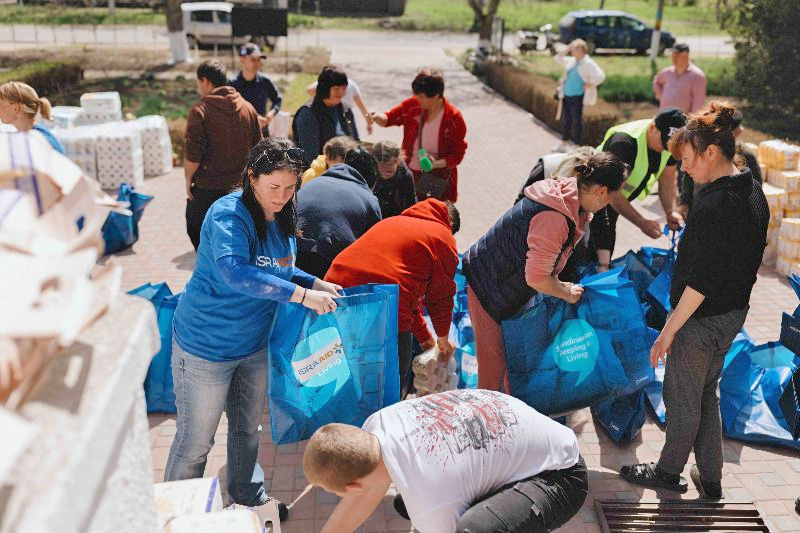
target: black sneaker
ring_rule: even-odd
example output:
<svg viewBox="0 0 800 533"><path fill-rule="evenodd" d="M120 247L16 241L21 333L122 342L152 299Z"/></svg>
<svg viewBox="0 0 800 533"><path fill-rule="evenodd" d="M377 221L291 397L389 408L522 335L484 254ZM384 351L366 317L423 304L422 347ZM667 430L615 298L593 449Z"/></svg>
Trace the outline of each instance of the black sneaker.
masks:
<svg viewBox="0 0 800 533"><path fill-rule="evenodd" d="M662 470L656 463L651 462L639 464L622 466L620 470L620 474L623 479L635 484L657 489L661 488L674 491L681 493L685 493L688 489L688 483L683 477L677 474L670 474Z"/></svg>
<svg viewBox="0 0 800 533"><path fill-rule="evenodd" d="M690 470L690 476L699 493L701 498L708 499L718 500L723 498L721 484L720 482L714 482L702 481L699 470L697 466L693 465Z"/></svg>
<svg viewBox="0 0 800 533"><path fill-rule="evenodd" d="M795 510L797 514L800 514L800 497L795 500Z"/></svg>
<svg viewBox="0 0 800 533"><path fill-rule="evenodd" d="M398 514L406 520L410 520L402 495L398 493L394 499L394 507Z"/></svg>

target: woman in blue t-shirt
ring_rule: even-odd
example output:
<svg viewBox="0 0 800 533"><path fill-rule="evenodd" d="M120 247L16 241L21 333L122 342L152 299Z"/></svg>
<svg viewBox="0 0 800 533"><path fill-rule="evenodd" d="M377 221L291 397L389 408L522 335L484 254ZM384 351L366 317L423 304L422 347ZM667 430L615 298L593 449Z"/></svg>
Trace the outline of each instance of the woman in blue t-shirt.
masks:
<svg viewBox="0 0 800 533"><path fill-rule="evenodd" d="M316 278L295 267L297 226L295 193L303 166L302 151L287 139L266 138L252 149L243 177L243 190L224 196L212 205L203 221L195 268L175 311L172 364L177 410L177 432L171 448L165 474L166 481L202 477L223 408L228 418L228 489L232 502L253 507L265 504L268 500L263 484L264 474L257 460L261 420L266 408L267 375L267 347L270 326L278 305L287 302L299 303L322 314L335 310L340 286ZM282 520L289 514L286 506L279 502Z"/></svg>
<svg viewBox="0 0 800 533"><path fill-rule="evenodd" d="M47 120L51 120L51 105L48 99L40 97L32 87L24 83L16 81L10 81L0 85L0 121L14 126L19 131L23 132L33 130L38 131L56 151L65 154L65 149L51 131L40 124L36 124L37 114Z"/></svg>

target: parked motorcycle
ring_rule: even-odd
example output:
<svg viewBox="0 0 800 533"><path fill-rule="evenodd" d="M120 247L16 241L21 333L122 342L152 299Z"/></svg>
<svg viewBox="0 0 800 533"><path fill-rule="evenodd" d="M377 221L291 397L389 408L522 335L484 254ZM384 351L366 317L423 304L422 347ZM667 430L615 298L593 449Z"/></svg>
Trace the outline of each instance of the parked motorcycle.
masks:
<svg viewBox="0 0 800 533"><path fill-rule="evenodd" d="M523 53L534 50L539 51L549 50L552 56L556 53L555 45L559 40L558 34L552 32L552 24L547 24L540 27L539 30L521 30L517 32L518 49Z"/></svg>

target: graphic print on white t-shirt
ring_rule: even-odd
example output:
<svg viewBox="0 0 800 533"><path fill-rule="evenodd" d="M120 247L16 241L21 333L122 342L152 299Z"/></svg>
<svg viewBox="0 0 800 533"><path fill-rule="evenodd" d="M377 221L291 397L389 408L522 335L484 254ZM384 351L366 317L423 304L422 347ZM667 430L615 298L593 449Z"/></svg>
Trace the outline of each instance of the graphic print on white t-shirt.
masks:
<svg viewBox="0 0 800 533"><path fill-rule="evenodd" d="M419 452L425 452L443 463L458 460L458 456L468 449L504 452L508 450L514 432L512 428L518 424L518 419L512 408L499 396L485 394L486 391L477 390L459 394L445 393L422 397L412 405L421 427L416 431L414 437L420 448Z"/></svg>

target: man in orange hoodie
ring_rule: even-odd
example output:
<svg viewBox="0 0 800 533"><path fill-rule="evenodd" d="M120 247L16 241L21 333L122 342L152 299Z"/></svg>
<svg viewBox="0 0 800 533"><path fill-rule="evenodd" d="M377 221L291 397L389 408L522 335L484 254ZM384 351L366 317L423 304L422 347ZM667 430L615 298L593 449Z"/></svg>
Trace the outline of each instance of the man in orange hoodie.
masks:
<svg viewBox="0 0 800 533"><path fill-rule="evenodd" d="M198 67L196 85L201 100L191 108L188 116L185 137L185 149L184 168L187 202L185 214L188 234L195 250L199 247L201 226L207 211L213 203L241 183L242 172L247 162L250 149L258 143L262 136L256 111L228 82L223 64L216 60L205 60Z"/></svg>
<svg viewBox="0 0 800 533"><path fill-rule="evenodd" d="M455 350L448 337L456 288L454 280L458 259L454 235L460 227L460 216L454 205L429 198L405 210L398 216L380 221L338 255L325 276L325 280L347 287L370 283L399 284L399 303L398 346L401 392L404 396L407 387L406 380L411 358L411 339L412 333L424 350L437 346L446 362ZM435 341L423 319L420 306L425 304L437 337Z"/></svg>

